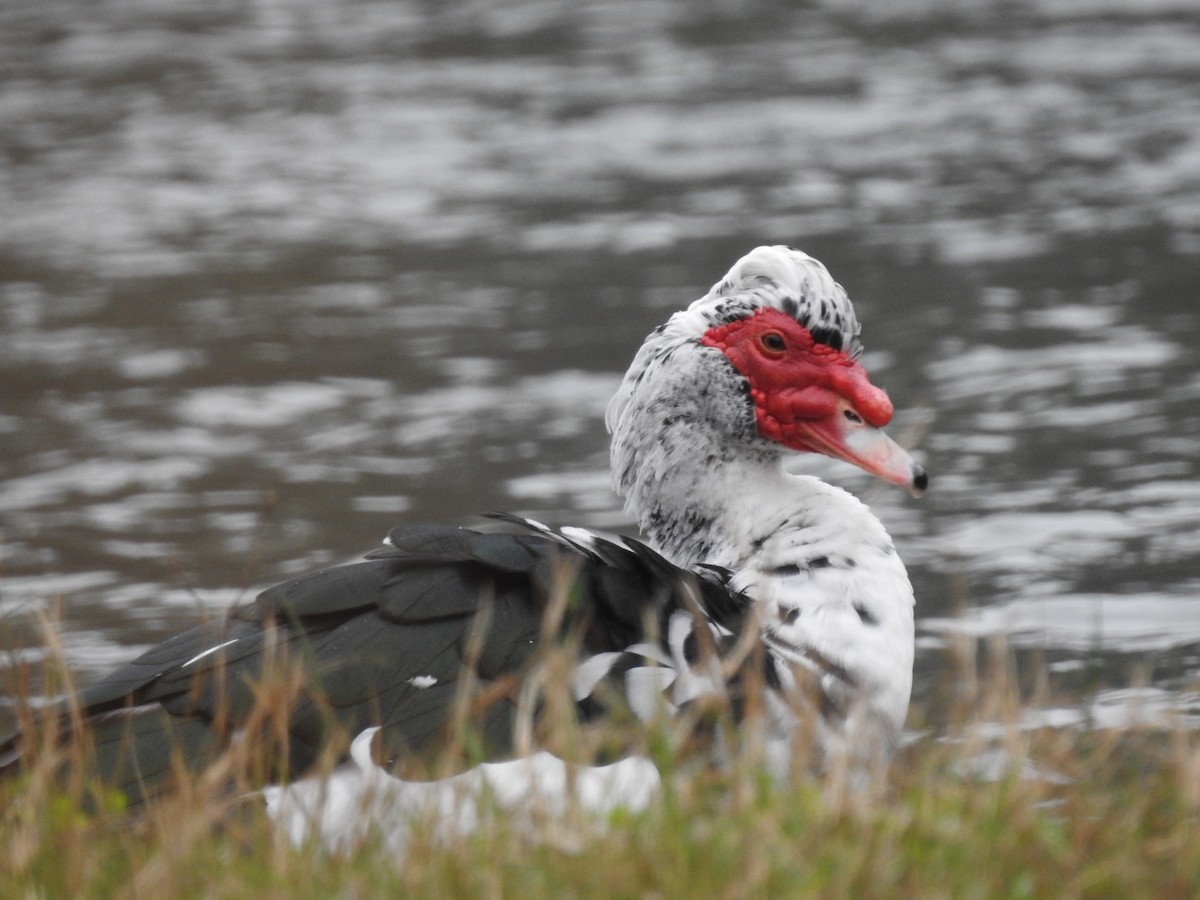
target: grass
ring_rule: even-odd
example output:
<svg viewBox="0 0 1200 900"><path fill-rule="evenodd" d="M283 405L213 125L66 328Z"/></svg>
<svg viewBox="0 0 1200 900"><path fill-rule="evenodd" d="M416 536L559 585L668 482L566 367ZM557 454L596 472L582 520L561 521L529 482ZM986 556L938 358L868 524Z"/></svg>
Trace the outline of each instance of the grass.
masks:
<svg viewBox="0 0 1200 900"><path fill-rule="evenodd" d="M417 826L407 854L401 860L370 840L351 854L331 855L311 847L295 848L272 829L259 803L235 799L221 789L225 773L190 780L133 816L118 797L97 790L83 777L66 777L52 760L35 762L18 778L0 781L0 896L16 898L203 897L696 897L1200 897L1200 734L1181 727L1022 730L1017 724L1020 702L1001 654L988 679L959 679L940 696L936 726L928 710L913 710L920 734L899 752L884 783L874 790L841 790L808 777L781 784L767 777L750 753L720 771L679 764L660 801L641 814L616 813L603 823L568 815L530 833L499 814L464 839L435 838L429 826ZM73 745L66 749L69 774L87 771L76 763L85 751ZM1003 761L986 779L977 774L982 759Z"/></svg>

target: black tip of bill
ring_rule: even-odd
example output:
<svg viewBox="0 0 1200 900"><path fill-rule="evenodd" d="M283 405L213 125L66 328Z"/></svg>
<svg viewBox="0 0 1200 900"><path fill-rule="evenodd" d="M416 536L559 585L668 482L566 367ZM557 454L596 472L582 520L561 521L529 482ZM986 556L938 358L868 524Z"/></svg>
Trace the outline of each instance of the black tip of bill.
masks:
<svg viewBox="0 0 1200 900"><path fill-rule="evenodd" d="M918 464L914 463L912 468L912 472L910 492L914 497L920 497L928 489L929 478L927 473L923 467Z"/></svg>

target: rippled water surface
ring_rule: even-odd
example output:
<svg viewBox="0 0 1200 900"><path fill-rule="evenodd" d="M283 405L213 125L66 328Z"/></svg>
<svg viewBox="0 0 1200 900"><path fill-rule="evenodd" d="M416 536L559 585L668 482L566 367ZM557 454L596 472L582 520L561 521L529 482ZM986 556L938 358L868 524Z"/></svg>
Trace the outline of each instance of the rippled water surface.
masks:
<svg viewBox="0 0 1200 900"><path fill-rule="evenodd" d="M919 698L929 695L946 640L1010 633L1019 658L1047 661L1057 689L1099 722L1115 707L1200 712L1200 364L1200 14L1191 0L949 0L899 4L830 0L797 8L713 2L221 2L45 0L5 5L0 20L0 595L6 644L36 660L38 614L59 606L70 663L86 680L135 650L278 579L360 554L398 521L461 521L496 508L614 528L629 526L609 488L602 408L646 331L708 288L742 252L759 243L791 243L821 258L851 293L865 326L866 364L900 409L893 431L924 456L934 489L918 503L839 464L816 468L866 497L894 534L920 595Z"/></svg>

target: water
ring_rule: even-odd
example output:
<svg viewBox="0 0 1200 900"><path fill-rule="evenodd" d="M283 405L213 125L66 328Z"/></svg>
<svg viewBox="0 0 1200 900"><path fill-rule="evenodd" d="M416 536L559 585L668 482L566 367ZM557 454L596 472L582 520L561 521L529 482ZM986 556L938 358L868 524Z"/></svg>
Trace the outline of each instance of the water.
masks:
<svg viewBox="0 0 1200 900"><path fill-rule="evenodd" d="M822 259L853 296L865 327L866 365L900 410L893 431L928 463L934 489L919 502L835 463L816 468L867 498L896 538L919 594L918 702L930 702L946 642L1009 633L1020 666L1047 666L1062 707L1029 711L1036 721L1108 720L1131 707L1199 716L1200 628L1200 306L1200 15L1190 0L870 3L838 0L783 11L772 4L656 2L214 2L45 0L7 5L0 19L0 594L6 644L39 659L38 615L59 609L69 663L84 682L144 646L277 580L365 552L397 521L462 521L494 508L611 528L629 526L609 488L602 409L643 335L758 243L793 243Z"/></svg>

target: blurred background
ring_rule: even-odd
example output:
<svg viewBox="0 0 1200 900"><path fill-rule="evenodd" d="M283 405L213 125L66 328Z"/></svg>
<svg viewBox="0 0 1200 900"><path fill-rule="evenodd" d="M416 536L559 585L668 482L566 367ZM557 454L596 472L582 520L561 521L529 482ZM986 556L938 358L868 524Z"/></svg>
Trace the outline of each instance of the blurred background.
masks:
<svg viewBox="0 0 1200 900"><path fill-rule="evenodd" d="M1028 712L1030 722L1104 721L1173 710L1200 721L1200 297L1200 12L1193 0L818 0L791 4L713 0L411 0L7 0L0 16L0 621L6 664L40 659L39 614L58 608L69 662L82 682L151 643L293 574L356 557L400 521L464 522L497 508L618 530L630 526L609 486L603 407L644 335L759 243L790 243L820 258L849 291L864 324L865 364L899 409L892 432L929 465L933 490L918 502L841 464L799 461L865 497L893 534L919 594L918 703L930 701L945 649L1008 633L1019 667L1048 676L1053 696Z"/></svg>

